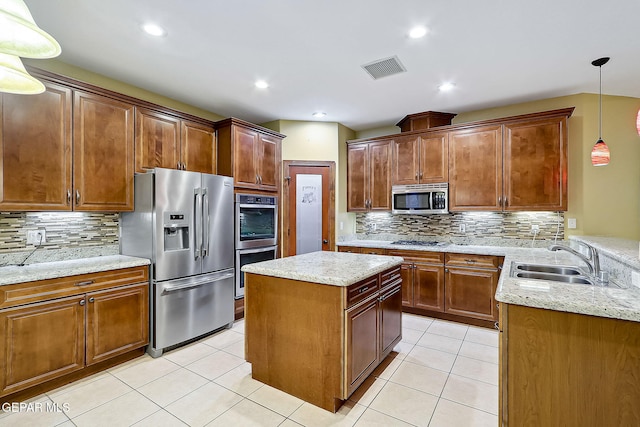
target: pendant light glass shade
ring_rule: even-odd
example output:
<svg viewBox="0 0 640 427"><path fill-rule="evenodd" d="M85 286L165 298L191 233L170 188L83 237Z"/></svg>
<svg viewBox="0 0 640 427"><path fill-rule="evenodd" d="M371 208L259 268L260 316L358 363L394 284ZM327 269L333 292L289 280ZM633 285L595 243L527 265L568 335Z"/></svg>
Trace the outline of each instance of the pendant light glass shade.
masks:
<svg viewBox="0 0 640 427"><path fill-rule="evenodd" d="M2 53L0 53L0 92L5 92L19 94L36 94L44 92L45 88L44 84L28 74L23 65L19 57Z"/></svg>
<svg viewBox="0 0 640 427"><path fill-rule="evenodd" d="M594 146L591 153L591 160L593 166L603 166L608 165L610 158L610 152L608 147L605 142L601 139L599 139Z"/></svg>
<svg viewBox="0 0 640 427"><path fill-rule="evenodd" d="M61 48L57 41L50 35L37 26L28 8L22 0L0 0L0 52L21 57L41 59L56 57L61 53Z"/></svg>
<svg viewBox="0 0 640 427"><path fill-rule="evenodd" d="M592 150L591 155L591 161L593 166L605 166L609 164L610 158L610 152L608 147L602 139L602 66L608 62L610 58L608 57L604 57L592 61L592 65L599 67L600 74L599 101L599 137Z"/></svg>
<svg viewBox="0 0 640 427"><path fill-rule="evenodd" d="M639 136L640 134L640 109L637 114L636 127Z"/></svg>

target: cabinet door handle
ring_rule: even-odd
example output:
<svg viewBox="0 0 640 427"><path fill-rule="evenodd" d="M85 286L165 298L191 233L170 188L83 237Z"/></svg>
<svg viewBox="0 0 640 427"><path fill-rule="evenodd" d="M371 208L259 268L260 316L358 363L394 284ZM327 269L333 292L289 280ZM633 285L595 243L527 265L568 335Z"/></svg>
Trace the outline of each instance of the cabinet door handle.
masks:
<svg viewBox="0 0 640 427"><path fill-rule="evenodd" d="M421 171L419 174L420 179L421 178L423 177L423 173Z"/></svg>
<svg viewBox="0 0 640 427"><path fill-rule="evenodd" d="M177 162L177 166L176 169L181 170L181 162Z"/></svg>
<svg viewBox="0 0 640 427"><path fill-rule="evenodd" d="M69 189L67 189L67 205L70 205L72 196L71 194L71 190Z"/></svg>
<svg viewBox="0 0 640 427"><path fill-rule="evenodd" d="M418 180L419 175L416 171L415 180Z"/></svg>
<svg viewBox="0 0 640 427"><path fill-rule="evenodd" d="M506 208L508 205L508 198L506 195L504 198L504 207Z"/></svg>
<svg viewBox="0 0 640 427"><path fill-rule="evenodd" d="M473 259L466 259L464 260L468 263L474 263L477 261Z"/></svg>
<svg viewBox="0 0 640 427"><path fill-rule="evenodd" d="M449 269L447 269L443 270L447 273L449 272Z"/></svg>
<svg viewBox="0 0 640 427"><path fill-rule="evenodd" d="M89 302L92 303L96 300L94 299L96 298L92 297L90 299L89 297Z"/></svg>
<svg viewBox="0 0 640 427"><path fill-rule="evenodd" d="M79 286L84 286L89 285L94 283L94 280L86 280L88 281L84 281L78 282L74 285Z"/></svg>
<svg viewBox="0 0 640 427"><path fill-rule="evenodd" d="M502 196L499 196L498 199L498 205L501 206L502 206Z"/></svg>
<svg viewBox="0 0 640 427"><path fill-rule="evenodd" d="M84 306L85 304L85 300L83 299L79 301L79 305Z"/></svg>
<svg viewBox="0 0 640 427"><path fill-rule="evenodd" d="M255 176L255 183L258 184L259 184L259 177L257 173Z"/></svg>
<svg viewBox="0 0 640 427"><path fill-rule="evenodd" d="M79 190L76 190L76 205L79 205L80 201L80 195Z"/></svg>
<svg viewBox="0 0 640 427"><path fill-rule="evenodd" d="M358 291L359 294L364 292L368 290L370 288L367 286L361 288L359 288Z"/></svg>
<svg viewBox="0 0 640 427"><path fill-rule="evenodd" d="M494 328L497 330L501 329L499 327L499 323L497 321L494 323Z"/></svg>

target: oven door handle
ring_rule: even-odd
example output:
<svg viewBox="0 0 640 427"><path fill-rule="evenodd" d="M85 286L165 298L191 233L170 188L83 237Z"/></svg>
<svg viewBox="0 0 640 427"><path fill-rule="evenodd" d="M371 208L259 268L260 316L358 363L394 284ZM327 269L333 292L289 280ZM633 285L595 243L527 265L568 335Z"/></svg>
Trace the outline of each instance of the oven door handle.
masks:
<svg viewBox="0 0 640 427"><path fill-rule="evenodd" d="M233 272L229 273L213 278L209 278L186 284L177 286L168 286L163 289L162 294L163 295L174 292L194 288L200 287L207 284L231 278L235 275Z"/></svg>

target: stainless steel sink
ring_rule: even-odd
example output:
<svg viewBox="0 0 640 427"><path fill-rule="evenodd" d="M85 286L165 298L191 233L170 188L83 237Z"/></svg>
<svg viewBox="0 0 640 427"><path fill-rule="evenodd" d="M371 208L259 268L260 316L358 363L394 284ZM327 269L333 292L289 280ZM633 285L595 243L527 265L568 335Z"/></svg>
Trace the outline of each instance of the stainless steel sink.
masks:
<svg viewBox="0 0 640 427"><path fill-rule="evenodd" d="M573 266L534 264L518 262L512 262L511 276L518 278L544 280L573 284L596 285L596 281L583 269L579 267Z"/></svg>
<svg viewBox="0 0 640 427"><path fill-rule="evenodd" d="M520 278L537 279L554 281L573 284L579 284L594 285L594 281L584 276L568 275L548 273L539 272L531 271L524 271L520 272L516 272L514 276Z"/></svg>
<svg viewBox="0 0 640 427"><path fill-rule="evenodd" d="M513 267L518 270L522 271L548 273L566 275L585 275L584 271L577 267L568 266L546 265L533 264L521 263L514 263Z"/></svg>

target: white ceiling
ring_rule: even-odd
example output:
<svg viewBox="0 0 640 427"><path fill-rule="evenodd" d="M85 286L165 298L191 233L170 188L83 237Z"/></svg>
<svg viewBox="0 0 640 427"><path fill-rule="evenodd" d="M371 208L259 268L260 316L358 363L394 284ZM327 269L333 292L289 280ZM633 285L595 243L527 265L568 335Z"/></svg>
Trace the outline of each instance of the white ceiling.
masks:
<svg viewBox="0 0 640 427"><path fill-rule="evenodd" d="M322 120L339 122L355 130L391 125L407 114L430 110L459 113L489 107L584 92L598 93L598 69L589 63L598 57L611 56L611 61L603 67L603 93L640 97L640 0L534 0L315 0L25 0L38 25L58 39L63 49L60 60L225 116L233 116L257 123L278 119L309 121L316 110L329 114ZM374 81L360 66L396 54L409 71ZM156 39L141 32L140 25L152 21L167 29L167 36ZM429 33L423 39L411 39L406 35L411 27L420 24L429 27ZM457 84L451 93L438 93L437 86L447 80ZM266 79L271 85L266 91L254 88L255 79Z"/></svg>

